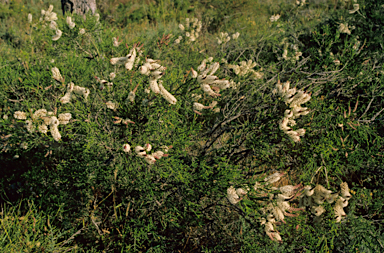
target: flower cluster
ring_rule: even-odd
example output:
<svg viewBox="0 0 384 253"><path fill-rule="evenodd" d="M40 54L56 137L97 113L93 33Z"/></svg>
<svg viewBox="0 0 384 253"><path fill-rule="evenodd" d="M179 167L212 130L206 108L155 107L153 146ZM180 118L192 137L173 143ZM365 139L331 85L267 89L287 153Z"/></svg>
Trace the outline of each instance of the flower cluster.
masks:
<svg viewBox="0 0 384 253"><path fill-rule="evenodd" d="M151 59L147 59L143 66L140 67L139 70L141 74L149 76L149 84L150 90L156 94L159 94L166 100L171 104L175 104L177 103L177 99L168 91L164 88L163 83L160 79L164 74L164 72L166 68L158 63L158 61ZM135 100L134 99L135 90L129 94L128 99L131 101Z"/></svg>
<svg viewBox="0 0 384 253"><path fill-rule="evenodd" d="M112 38L114 48L115 47L119 47L119 45L120 45L122 41L119 41L119 40L118 36L117 38L115 37Z"/></svg>
<svg viewBox="0 0 384 253"><path fill-rule="evenodd" d="M236 75L243 76L250 74L251 78L256 79L262 79L263 77L263 73L255 71L253 68L256 66L256 63L251 60L246 61L242 61L241 60L240 65L227 64L227 67L233 69Z"/></svg>
<svg viewBox="0 0 384 253"><path fill-rule="evenodd" d="M111 73L110 73L108 78L109 80L109 81L102 79L98 78L100 77L95 76L96 81L99 85L99 89L102 90L105 88L105 85L109 87L112 87L113 86L113 82L111 82L116 76L117 75L113 72Z"/></svg>
<svg viewBox="0 0 384 253"><path fill-rule="evenodd" d="M64 82L64 79L60 73L59 69L57 67L53 67L51 70L52 74L52 78L61 83Z"/></svg>
<svg viewBox="0 0 384 253"><path fill-rule="evenodd" d="M248 187L247 190L245 190L242 188L240 188L236 189L232 186L227 189L227 198L230 203L235 205L236 204L242 200L242 196L244 196L248 193L249 189Z"/></svg>
<svg viewBox="0 0 384 253"><path fill-rule="evenodd" d="M333 192L327 189L321 185L317 185L313 188L310 186L304 186L304 193L300 197L300 206L305 208L309 208L311 212L316 216L315 221L319 222L322 218L322 214L325 213L325 208L321 205L327 202L331 204L335 203L334 209L334 213L336 222L340 222L343 216L347 216L343 208L348 205L348 201L351 197L349 190L348 183L344 182L340 184L340 192Z"/></svg>
<svg viewBox="0 0 384 253"><path fill-rule="evenodd" d="M39 23L41 23L43 28L47 27L47 25L50 29L55 31L55 33L52 38L53 41L56 41L60 39L62 35L62 31L58 28L58 24L54 21L58 19L57 15L54 11L53 13L53 5L50 5L47 11L43 10L41 10L41 16L39 20ZM66 16L66 22L69 28L72 29L77 25L73 22L72 17L68 16L67 18ZM32 14L28 13L28 23L32 23ZM83 28L79 30L79 34L83 34L85 33L85 29ZM31 25L36 28L37 23Z"/></svg>
<svg viewBox="0 0 384 253"><path fill-rule="evenodd" d="M217 76L214 76L214 73L220 68L220 63L216 62L212 63L213 58L212 57L203 60L201 64L197 68L196 72L192 67L191 71L192 78L196 78L203 92L213 97L222 96L218 92L222 89L226 89L230 87L230 81L224 79L220 80Z"/></svg>
<svg viewBox="0 0 384 253"><path fill-rule="evenodd" d="M264 207L260 209L263 215L259 220L260 223L265 226L265 232L272 240L276 239L280 242L282 240L280 235L274 228L275 225L279 224L279 221L285 223L284 216L297 216L297 214L292 214L291 212L304 210L305 209L291 207L289 202L295 199L299 194L301 185L294 186L290 185L283 186L279 188L273 187L269 188L269 193L265 191L266 187L280 180L283 173L276 172L264 179L264 183L256 182L253 188L255 196L260 199L265 199L260 202ZM232 186L227 189L227 198L230 203L235 205L243 199L250 191L249 187L245 186L245 187L236 189ZM277 194L270 193L272 191L277 191Z"/></svg>
<svg viewBox="0 0 384 253"><path fill-rule="evenodd" d="M297 0L296 3L297 6L300 7L305 5L306 0Z"/></svg>
<svg viewBox="0 0 384 253"><path fill-rule="evenodd" d="M141 58L142 52L141 47L138 47L138 44L135 44L126 57L119 57L111 58L110 63L113 65L125 65L125 68L128 70L132 70L133 67L138 65L140 61L140 56ZM136 59L136 64L135 62Z"/></svg>
<svg viewBox="0 0 384 253"><path fill-rule="evenodd" d="M292 44L288 45L290 44L284 41L286 40L283 40L282 44L284 44L283 51L283 53L281 57L278 57L278 60L289 60L293 63L299 60L299 57L302 56L302 52L301 52L296 44ZM292 56L288 56L288 49L289 47L294 51L293 54L289 54Z"/></svg>
<svg viewBox="0 0 384 253"><path fill-rule="evenodd" d="M39 20L41 22L50 22L58 19L57 16L58 15L54 12L53 11L53 5L49 5L49 7L46 11L42 9L41 12L41 16Z"/></svg>
<svg viewBox="0 0 384 253"><path fill-rule="evenodd" d="M352 14L358 11L359 9L359 4L357 4L357 0L354 0L355 4L353 4L353 10L350 10L349 13Z"/></svg>
<svg viewBox="0 0 384 253"><path fill-rule="evenodd" d="M70 82L67 87L67 93L59 100L64 104L69 103L71 100L73 96L73 93L84 96L85 101L86 101L89 94L90 94L90 90L86 88L75 85L74 84L73 82Z"/></svg>
<svg viewBox="0 0 384 253"><path fill-rule="evenodd" d="M26 120L26 127L28 132L34 133L36 129L36 124L38 131L44 134L48 133L48 126L50 127L50 131L55 141L59 141L61 139L61 135L58 129L58 124L68 124L72 117L71 113L66 113L60 114L56 117L53 112L49 112L45 109L39 109L32 114L31 110L31 119L27 119L27 113L19 111L14 112L14 117L17 119Z"/></svg>
<svg viewBox="0 0 384 253"><path fill-rule="evenodd" d="M149 153L152 149L152 145L148 144L147 143L144 147L138 146L135 147L135 152L137 157L144 158L144 159L147 163L151 165L155 163L155 162L163 157L167 157L169 155L167 154L166 154L171 147L164 146L160 147L164 150L164 152L159 150L151 154L147 154L148 151Z"/></svg>
<svg viewBox="0 0 384 253"><path fill-rule="evenodd" d="M71 30L72 29L74 28L76 24L73 22L71 17L69 16L67 16L66 21L66 22Z"/></svg>
<svg viewBox="0 0 384 253"><path fill-rule="evenodd" d="M217 38L217 42L220 46L220 44L224 44L230 41L231 40L231 36L229 36L227 32L223 33L222 31ZM238 38L240 34L241 33L237 32L233 34L232 35L232 39L234 40L238 39Z"/></svg>
<svg viewBox="0 0 384 253"><path fill-rule="evenodd" d="M305 129L299 129L295 131L288 127L297 125L295 119L302 115L305 115L309 113L308 108L301 107L301 104L308 102L311 98L311 96L303 91L296 91L296 88L289 89L290 82L288 81L281 85L279 80L276 86L276 89L273 90L273 94L278 93L279 96L282 97L284 102L289 105L290 109L286 110L284 114L284 117L279 124L279 128L287 134L293 141L298 142L300 141L300 137L305 135Z"/></svg>
<svg viewBox="0 0 384 253"><path fill-rule="evenodd" d="M179 24L179 29L184 32L186 37L189 38L188 42L194 42L198 38L202 28L202 22L195 18L191 19L187 18L186 19L185 25L181 24ZM179 44L183 37L179 35L178 39L175 40L175 43Z"/></svg>
<svg viewBox="0 0 384 253"><path fill-rule="evenodd" d="M351 30L349 29L353 29L352 30L356 28L353 26L348 26L348 23L342 24L344 23L340 23L339 25L339 29L340 33L345 33L350 35L351 34Z"/></svg>
<svg viewBox="0 0 384 253"><path fill-rule="evenodd" d="M278 14L275 15L273 15L270 17L270 21L273 22L275 22L282 16Z"/></svg>

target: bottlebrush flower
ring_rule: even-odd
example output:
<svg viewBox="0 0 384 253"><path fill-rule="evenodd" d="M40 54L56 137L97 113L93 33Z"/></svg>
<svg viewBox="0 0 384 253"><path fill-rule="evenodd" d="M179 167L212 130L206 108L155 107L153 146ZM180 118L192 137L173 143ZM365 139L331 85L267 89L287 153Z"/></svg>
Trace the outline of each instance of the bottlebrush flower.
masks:
<svg viewBox="0 0 384 253"><path fill-rule="evenodd" d="M271 23L272 22L276 22L280 17L280 15L278 14L274 15L273 14L270 18Z"/></svg>
<svg viewBox="0 0 384 253"><path fill-rule="evenodd" d="M203 82L200 86L203 91L207 94L213 97L221 96L221 94L217 93L214 92L209 84L203 84Z"/></svg>
<svg viewBox="0 0 384 253"><path fill-rule="evenodd" d="M53 41L58 41L56 40L60 39L61 35L62 35L62 31L58 29L57 28L56 33L52 38Z"/></svg>
<svg viewBox="0 0 384 253"><path fill-rule="evenodd" d="M161 151L157 151L153 153L152 156L153 156L157 159L162 159L160 158L165 157L169 155L167 154L163 154L165 153Z"/></svg>
<svg viewBox="0 0 384 253"><path fill-rule="evenodd" d="M117 107L116 103L114 103L110 101L106 102L107 109L108 108L114 110L117 108Z"/></svg>
<svg viewBox="0 0 384 253"><path fill-rule="evenodd" d="M282 121L281 121L279 125L279 129L283 131L287 131L291 130L291 128L287 126L287 125L289 121L290 120L286 117L284 117Z"/></svg>
<svg viewBox="0 0 384 253"><path fill-rule="evenodd" d="M237 32L236 33L232 35L232 39L235 39L233 40L237 39L238 39L238 38L240 34L241 33Z"/></svg>
<svg viewBox="0 0 384 253"><path fill-rule="evenodd" d="M314 215L319 216L321 215L326 211L324 207L320 205L321 206L312 206L311 211Z"/></svg>
<svg viewBox="0 0 384 253"><path fill-rule="evenodd" d="M26 120L26 127L28 132L33 133L35 130L35 126L34 126L32 121L30 120Z"/></svg>
<svg viewBox="0 0 384 253"><path fill-rule="evenodd" d="M196 102L194 102L193 105L193 109L198 111L202 111L204 109L210 109L213 107L209 106L204 106L203 104Z"/></svg>
<svg viewBox="0 0 384 253"><path fill-rule="evenodd" d="M155 164L156 160L154 156L150 155L147 154L144 158L144 159L147 163L151 165L154 164Z"/></svg>
<svg viewBox="0 0 384 253"><path fill-rule="evenodd" d="M150 78L149 82L150 88L155 94L159 94L160 93L160 89L158 84L157 79L153 78Z"/></svg>
<svg viewBox="0 0 384 253"><path fill-rule="evenodd" d="M109 77L111 81L116 77L116 74L113 72L109 74Z"/></svg>
<svg viewBox="0 0 384 253"><path fill-rule="evenodd" d="M60 124L64 124L64 125L69 123L69 121L72 117L71 113L62 113L64 114L60 114L58 115L58 119L60 123Z"/></svg>
<svg viewBox="0 0 384 253"><path fill-rule="evenodd" d="M85 34L85 32L86 32L84 28L81 28L79 31L80 36L81 35Z"/></svg>
<svg viewBox="0 0 384 253"><path fill-rule="evenodd" d="M36 111L35 111L33 115L32 114L32 119L35 120L36 120L42 117L47 115L47 110L45 109L40 109Z"/></svg>
<svg viewBox="0 0 384 253"><path fill-rule="evenodd" d="M32 23L32 15L30 12L28 15L28 23Z"/></svg>
<svg viewBox="0 0 384 253"><path fill-rule="evenodd" d="M135 148L135 152L137 156L143 158L147 155L145 150L146 149L140 146L136 146Z"/></svg>
<svg viewBox="0 0 384 253"><path fill-rule="evenodd" d="M61 135L58 130L59 120L54 116L51 117L50 126L50 130L53 137L55 141L59 141L61 139Z"/></svg>
<svg viewBox="0 0 384 253"><path fill-rule="evenodd" d="M235 188L232 186L227 189L227 199L228 199L230 203L235 205L236 204L241 200L237 193Z"/></svg>
<svg viewBox="0 0 384 253"><path fill-rule="evenodd" d="M336 220L336 222L340 222L343 217L347 215L346 214L343 208L343 207L347 206L345 205L345 201L342 197L338 197L340 198L336 201L336 203L334 207L334 212ZM347 203L348 205L348 202Z"/></svg>
<svg viewBox="0 0 384 253"><path fill-rule="evenodd" d="M177 103L177 99L169 92L163 87L161 79L158 84L159 90L160 88L160 93L163 97L165 99L171 104L175 104Z"/></svg>
<svg viewBox="0 0 384 253"><path fill-rule="evenodd" d="M27 118L27 114L25 112L17 111L14 113L14 118L22 120L25 120Z"/></svg>
<svg viewBox="0 0 384 253"><path fill-rule="evenodd" d="M52 78L59 82L63 82L64 80L64 79L61 75L59 69L57 67L53 67L51 70L52 74Z"/></svg>
<svg viewBox="0 0 384 253"><path fill-rule="evenodd" d="M130 91L127 99L131 102L133 103L135 100L135 92L131 91L131 93Z"/></svg>
<svg viewBox="0 0 384 253"><path fill-rule="evenodd" d="M346 33L350 35L351 33L351 32L348 27L348 23L345 24L341 23L340 23L339 27L339 31L342 33Z"/></svg>
<svg viewBox="0 0 384 253"><path fill-rule="evenodd" d="M85 101L86 101L89 94L90 94L90 90L86 88L78 86L73 86L73 92L75 93L83 96Z"/></svg>
<svg viewBox="0 0 384 253"><path fill-rule="evenodd" d="M147 152L151 151L152 149L152 145L148 143L144 146L144 147Z"/></svg>
<svg viewBox="0 0 384 253"><path fill-rule="evenodd" d="M353 10L350 10L349 13L352 14L358 11L359 9L359 4L353 4Z"/></svg>
<svg viewBox="0 0 384 253"><path fill-rule="evenodd" d="M39 125L38 127L38 131L41 133L46 134L48 132L48 128L46 124L42 123L44 124Z"/></svg>
<svg viewBox="0 0 384 253"><path fill-rule="evenodd" d="M119 47L119 46L121 42L118 41L118 38L114 37L112 39L114 48L115 47Z"/></svg>
<svg viewBox="0 0 384 253"><path fill-rule="evenodd" d="M340 193L341 197L342 197L347 200L349 200L351 197L351 193L350 195L349 188L347 182L344 182L340 184L340 189L341 187Z"/></svg>
<svg viewBox="0 0 384 253"><path fill-rule="evenodd" d="M114 58L111 58L110 63L113 65L121 65L126 63L128 59L127 57L118 57Z"/></svg>
<svg viewBox="0 0 384 253"><path fill-rule="evenodd" d="M55 21L51 21L49 27L51 30L55 30L58 29L58 26L56 22Z"/></svg>
<svg viewBox="0 0 384 253"><path fill-rule="evenodd" d="M281 176L285 175L283 174L285 173L281 173L277 172L265 178L264 181L268 184L272 184L280 180Z"/></svg>
<svg viewBox="0 0 384 253"><path fill-rule="evenodd" d="M130 151L130 145L128 144L124 144L123 146L123 150L126 154L127 153Z"/></svg>
<svg viewBox="0 0 384 253"><path fill-rule="evenodd" d="M73 20L72 19L69 15L66 19L66 22L71 30L72 29L75 27L75 23L71 21Z"/></svg>
<svg viewBox="0 0 384 253"><path fill-rule="evenodd" d="M132 49L131 49L129 53L126 57L128 58L126 63L125 64L125 68L128 70L132 70L137 53L135 47Z"/></svg>
<svg viewBox="0 0 384 253"><path fill-rule="evenodd" d="M185 27L181 24L179 24L179 29L183 31L185 30Z"/></svg>

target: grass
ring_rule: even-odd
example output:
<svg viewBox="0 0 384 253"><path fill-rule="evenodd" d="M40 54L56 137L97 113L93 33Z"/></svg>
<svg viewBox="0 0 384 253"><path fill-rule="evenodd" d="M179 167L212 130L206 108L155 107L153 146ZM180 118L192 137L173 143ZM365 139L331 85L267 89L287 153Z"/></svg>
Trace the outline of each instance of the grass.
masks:
<svg viewBox="0 0 384 253"><path fill-rule="evenodd" d="M34 25L38 20L41 9L47 10L49 2L11 1L0 8L0 134L1 212L0 247L8 252L105 252L109 251L160 252L323 252L338 251L381 252L384 244L382 220L383 196L383 55L380 49L384 8L374 1L360 1L360 12L351 14L352 2L336 1L312 1L301 7L286 1L171 1L107 1L98 3L100 22L88 14L86 20L73 14L76 27L70 30L56 3L53 10L58 13L57 25L62 32L61 39L52 41L53 31L40 22L34 27L26 21L28 13L32 13ZM309 206L296 217L286 217L286 224L274 225L282 237L282 243L270 240L259 220L267 200L262 198L260 190L249 190L237 204L231 204L227 198L228 187L249 189L269 175L278 171L286 174L274 187L300 184L313 186L320 184L334 192L339 191L341 182L348 182L352 195L341 223L335 222L333 204L325 203L321 222L316 222ZM289 104L273 92L279 80L311 94L311 99L303 105L310 110L309 114L298 117L294 128L307 130L300 142L295 142L278 127ZM43 108L57 116L71 112L70 123L57 126L62 138L55 141L51 133L29 132L25 126L27 121L13 117L16 111L26 112L30 121L34 111ZM191 67L196 71L202 60L209 58L221 64L215 75L219 78L239 83L236 88L221 89L219 97L212 97L203 92L197 79L191 77ZM166 69L161 79L165 88L178 100L172 105L159 94L147 93L149 78L139 72L146 58L158 60ZM142 61L131 70L110 63L110 58L126 56L139 41L142 46ZM150 165L135 155L134 147L151 143L154 152L172 146L165 156ZM188 18L202 20L202 27L197 40L192 42L178 26ZM74 94L69 104L60 102L70 82L91 91L86 100L82 94ZM240 65L251 60L262 79L249 75L237 75L231 65ZM240 38L221 44L216 43L220 32L240 33ZM194 106L196 96L202 96L197 101L206 106L217 100L216 110L204 109L198 115ZM65 80L57 81L52 78L52 67L58 68ZM340 23L348 23L352 34L340 33ZM277 196L278 191L268 185L263 190ZM131 102L126 98L136 87L135 101ZM126 142L131 146L131 153L125 153L122 148ZM38 127L45 119L37 117L32 122ZM113 46L113 36L123 42L117 47ZM282 16L272 23L269 18L277 13ZM107 101L115 103L116 109L108 109ZM174 43L179 36L184 36L180 43ZM126 118L136 123L124 124ZM109 77L112 72L117 75L113 80ZM292 206L298 207L298 201L294 200ZM104 80L103 86L96 80Z"/></svg>

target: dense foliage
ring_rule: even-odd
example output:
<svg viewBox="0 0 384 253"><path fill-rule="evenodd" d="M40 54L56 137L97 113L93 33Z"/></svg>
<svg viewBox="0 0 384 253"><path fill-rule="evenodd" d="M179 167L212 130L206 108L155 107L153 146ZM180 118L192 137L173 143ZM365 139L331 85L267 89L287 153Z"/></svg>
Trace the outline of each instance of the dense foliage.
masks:
<svg viewBox="0 0 384 253"><path fill-rule="evenodd" d="M0 247L8 252L63 252L67 250L74 252L132 251L137 252L240 252L321 252L338 251L381 252L384 247L383 221L384 151L383 95L384 63L383 45L384 1L289 1L273 1L269 4L250 1L163 1L140 2L98 2L100 15L72 16L71 20L61 14L56 4L52 10L58 13L54 26L48 17L50 2L36 4L14 1L0 5L0 156L1 218ZM270 196L277 196L278 187L289 185L321 185L337 193L342 182L347 182L352 194L341 223L335 220L334 205L324 201L324 213L321 220L316 218L311 207L299 212L297 217L286 217L286 223L275 227L283 239L280 243L267 236L264 226L260 225L263 207ZM305 129L299 140L291 137L289 131L282 131L282 120L292 105L276 93L278 83L288 83L298 91L304 91L312 97L305 104L307 112L296 118L294 130ZM219 89L203 90L205 65L217 70L211 72ZM242 198L232 202L227 191L233 188L247 189ZM175 104L163 92L155 93L153 87L155 80L176 98ZM129 55L136 59L132 66L116 63L112 59ZM284 176L272 185L265 181L265 176L284 171ZM147 73L142 69L152 59L161 66ZM161 150L167 155L150 159L148 144L152 145L152 152ZM52 132L55 116L60 139ZM136 146L142 146L148 154L140 156ZM38 109L45 109L44 116L35 116ZM72 115L66 122L61 118L66 112ZM254 184L263 184L263 196ZM299 199L292 199L291 206L299 206ZM49 127L49 131L40 131L43 124ZM61 75L53 74L55 66ZM297 195L305 195L301 187ZM28 23L28 12L33 19Z"/></svg>

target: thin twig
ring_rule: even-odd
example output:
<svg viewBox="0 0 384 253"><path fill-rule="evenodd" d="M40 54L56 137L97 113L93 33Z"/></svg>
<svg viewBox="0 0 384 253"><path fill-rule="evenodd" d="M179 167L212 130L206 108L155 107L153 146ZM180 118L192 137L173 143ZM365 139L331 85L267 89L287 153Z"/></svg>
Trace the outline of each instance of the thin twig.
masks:
<svg viewBox="0 0 384 253"><path fill-rule="evenodd" d="M361 118L366 114L370 107L375 97L373 97L367 107L364 113L359 117L358 121L360 121Z"/></svg>

